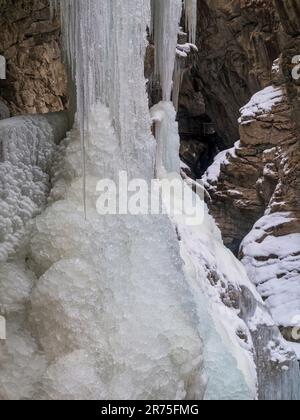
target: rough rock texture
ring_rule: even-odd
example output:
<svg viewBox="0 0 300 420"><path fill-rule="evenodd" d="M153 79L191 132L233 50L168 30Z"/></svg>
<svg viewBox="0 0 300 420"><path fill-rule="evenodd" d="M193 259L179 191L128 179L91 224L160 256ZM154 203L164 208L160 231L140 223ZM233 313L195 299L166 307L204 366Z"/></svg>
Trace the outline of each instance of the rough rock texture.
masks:
<svg viewBox="0 0 300 420"><path fill-rule="evenodd" d="M293 110L289 104L285 89L283 99L273 107L272 113L246 117L240 127L240 133L241 141L235 145L235 149L227 152L220 164L220 171L217 177L213 178L211 168L206 178L209 184L209 191L212 198L211 209L218 223L222 228L224 241L233 251L237 252L241 241L252 228L254 224L265 212L271 206L272 212L291 211L296 211L298 206L297 175L297 155L299 151L299 141L297 135L297 128L292 118Z"/></svg>
<svg viewBox="0 0 300 420"><path fill-rule="evenodd" d="M273 212L278 211L299 212L299 165L298 161L299 147L299 122L300 106L299 102L300 88L300 82L292 79L291 68L292 59L300 50L300 39L295 21L295 15L297 11L296 2L285 2L275 2L278 12L282 20L282 26L277 29L286 35L280 37L282 52L279 65L281 69L272 75L274 83L283 85L285 93L284 100L274 108L269 116L258 116L255 120L241 126L240 131L241 143L234 153L228 153L229 165L222 164L218 181L214 180L210 190L213 199L210 207L222 230L225 242L233 251L237 252L241 241L250 230L254 224L265 212L270 204ZM270 70L273 66L268 63Z"/></svg>
<svg viewBox="0 0 300 420"><path fill-rule="evenodd" d="M214 166L209 169L206 179L212 199L211 208L219 225L223 227L224 240L234 251L238 252L240 242L251 231L244 241L239 255L244 262L252 279L259 287L264 298L268 300L270 295L275 296L276 280L282 282L280 294L289 295L289 284L284 285L287 280L293 281L293 299L296 299L294 311L290 316L290 322L300 308L300 298L297 294L299 278L300 231L299 192L298 186L300 170L299 162L300 154L297 127L292 118L293 113L286 94L286 90L274 89L274 92L282 92L283 96L278 97L279 102L274 105L271 112L266 114L259 111L254 116L246 109L240 126L241 141L231 150L218 158ZM274 317L280 327L288 327L288 320L277 314L278 306L292 305L282 296L278 302L269 302Z"/></svg>
<svg viewBox="0 0 300 420"><path fill-rule="evenodd" d="M57 21L52 22L50 18L49 4L48 0L0 0L0 54L7 59L7 80L0 80L0 97L10 109L12 115L31 113L44 113L58 111L64 109L67 101L66 73L62 62L59 42L60 26Z"/></svg>
<svg viewBox="0 0 300 420"><path fill-rule="evenodd" d="M198 0L198 24L197 45L199 49L199 54L194 73L195 84L199 87L205 99L207 113L213 121L221 137L225 139L228 146L232 145L238 138L238 128L236 122L239 116L239 110L250 98L253 94L270 83L272 63L280 54L279 42L280 26L279 17L273 5L272 0L234 0L230 1L208 0Z"/></svg>
<svg viewBox="0 0 300 420"><path fill-rule="evenodd" d="M299 79L293 78L292 58L300 53L299 20L299 4L295 1L274 1L275 18L278 43L281 53L278 60L274 63L272 76L273 88L268 88L256 95L242 111L242 117L240 121L240 140L233 149L218 156L215 163L209 170L205 178L212 200L210 207L222 231L226 244L238 254L241 241L240 257L244 263L251 279L257 286L286 340L300 342L293 335L293 328L299 324L300 300L300 227L300 199L299 195L300 169L299 161L300 155L300 133L299 129L300 101ZM246 4L256 4L258 8L265 2L250 1Z"/></svg>
<svg viewBox="0 0 300 420"><path fill-rule="evenodd" d="M0 120L7 118L11 117L10 116L10 112L7 106L1 101L0 102Z"/></svg>

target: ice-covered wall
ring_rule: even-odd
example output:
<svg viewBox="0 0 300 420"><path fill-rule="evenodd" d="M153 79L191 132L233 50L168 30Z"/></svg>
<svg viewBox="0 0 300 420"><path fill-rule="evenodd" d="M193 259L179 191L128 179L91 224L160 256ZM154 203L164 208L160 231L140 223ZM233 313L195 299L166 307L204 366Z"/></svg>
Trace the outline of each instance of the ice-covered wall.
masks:
<svg viewBox="0 0 300 420"><path fill-rule="evenodd" d="M17 117L0 121L0 195L1 199L0 206L0 262L5 261L10 254L16 251L24 235L26 223L39 212L46 202L46 197L50 187L49 180L49 174L52 160L56 145L64 136L67 130L68 122L65 113L42 116Z"/></svg>

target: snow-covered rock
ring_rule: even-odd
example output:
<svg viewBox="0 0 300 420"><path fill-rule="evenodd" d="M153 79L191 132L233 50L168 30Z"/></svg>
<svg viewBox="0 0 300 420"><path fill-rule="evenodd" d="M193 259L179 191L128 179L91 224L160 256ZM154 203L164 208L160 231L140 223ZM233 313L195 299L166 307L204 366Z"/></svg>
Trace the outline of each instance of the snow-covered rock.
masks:
<svg viewBox="0 0 300 420"><path fill-rule="evenodd" d="M292 118L292 110L284 89L271 86L255 95L241 111L240 140L233 149L223 152L208 171L204 179L212 199L210 203L211 211L222 231L225 241L240 257L245 266L249 277L265 301L264 311L270 311L270 323L258 322L259 327L254 327L248 318L250 313L255 319L262 309L253 309L253 300L247 293L243 293L243 317L252 332L252 337L256 348L260 398L265 399L298 399L300 392L299 369L295 354L279 333L279 328L285 339L294 342L292 332L297 326L300 307L299 282L299 248L300 244L299 225L299 191L297 181L299 177L299 146L296 128Z"/></svg>
<svg viewBox="0 0 300 420"><path fill-rule="evenodd" d="M295 232L295 226L298 222L292 213L284 212L286 213L274 213L266 215L257 222L250 233L244 240L242 244L242 260L247 270L249 277L257 287L259 292L264 299L269 309L276 324L288 335L288 330L300 325L300 232ZM298 324L294 324L297 320Z"/></svg>

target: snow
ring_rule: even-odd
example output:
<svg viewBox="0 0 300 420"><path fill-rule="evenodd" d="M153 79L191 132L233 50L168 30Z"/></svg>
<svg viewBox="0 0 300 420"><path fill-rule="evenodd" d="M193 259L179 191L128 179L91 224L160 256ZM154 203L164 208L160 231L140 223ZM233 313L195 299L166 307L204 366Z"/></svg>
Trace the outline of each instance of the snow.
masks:
<svg viewBox="0 0 300 420"><path fill-rule="evenodd" d="M49 173L50 165L57 142L63 137L67 127L67 122L64 114L56 114L45 117L40 116L16 117L0 121L1 154L0 169L0 194L2 198L0 208L0 262L5 260L17 249L24 237L27 222L42 209L46 202L46 195L49 190Z"/></svg>
<svg viewBox="0 0 300 420"><path fill-rule="evenodd" d="M285 363L289 356L289 352L291 351L291 347L282 339L281 344L281 346L278 346L275 342L271 340L268 345L266 349L270 352L271 361L275 363L281 364ZM282 368L284 371L284 366Z"/></svg>
<svg viewBox="0 0 300 420"><path fill-rule="evenodd" d="M179 97L185 69L187 65L186 60L189 55L192 51L199 51L195 44L188 43L183 44L177 44L176 52L176 56L175 67L173 77L173 81L172 100L176 111L178 111Z"/></svg>
<svg viewBox="0 0 300 420"><path fill-rule="evenodd" d="M225 294L230 294L234 290L239 294L242 286L248 288L256 299L261 302L260 298L255 289L248 279L244 268L223 244L221 234L203 201L203 197L195 196L199 208L203 208L203 216L199 216L198 224L188 225L188 214L176 215L169 215L180 238L181 256L184 262L185 279L196 303L196 313L200 321L198 325L199 333L203 340L204 365L208 380L205 399L212 400L256 399L257 390L256 370L253 358L253 349L250 331L244 322L239 316L239 308L230 307L230 298L228 297L228 308L220 298ZM171 112L171 104L160 103L152 109L152 116L159 124L162 120L167 128L166 132L160 129L157 138L161 141L170 143L165 152L170 162L178 159L178 150L170 145L178 143L178 130L175 111ZM167 170L158 172L162 178L180 179L179 172L172 166ZM247 342L240 339L237 333L241 333L247 337ZM209 279L214 277L216 284L212 285ZM260 319L265 322L266 314L262 314ZM185 188L190 188L187 183Z"/></svg>
<svg viewBox="0 0 300 420"><path fill-rule="evenodd" d="M251 99L249 103L243 107L240 111L241 113L241 117L239 121L241 124L246 123L252 120L259 115L267 114L271 112L273 107L281 102L283 98L284 93L281 87L269 86L255 94Z"/></svg>
<svg viewBox="0 0 300 420"><path fill-rule="evenodd" d="M292 351L296 354L298 360L300 361L300 343L286 342L286 345L290 347Z"/></svg>
<svg viewBox="0 0 300 420"><path fill-rule="evenodd" d="M187 55L193 51L198 51L198 49L196 45L191 43L187 43L183 44L177 44L177 54L183 53L183 56L185 57L189 56Z"/></svg>
<svg viewBox="0 0 300 420"><path fill-rule="evenodd" d="M299 314L300 286L299 260L300 244L300 234L296 233L280 236L274 236L271 232L277 228L293 222L293 216L289 211L267 215L258 221L251 232L244 240L242 244L243 262L248 272L249 277L257 287L259 292L263 297L272 314L273 319L278 326L286 327L290 327L293 319Z"/></svg>
<svg viewBox="0 0 300 420"><path fill-rule="evenodd" d="M197 308L200 320L199 328L204 344L204 364L208 378L208 384L205 396L206 400L241 400L248 399L252 400L256 398L256 369L253 359L251 335L248 328L239 316L239 311L231 307L226 307L221 299L222 294L231 287L239 291L242 284L252 288L243 267L223 245L220 234L213 220L206 209L204 223L197 228L186 226L178 217L174 221L181 238L181 252L185 265L186 278L197 301ZM211 272L219 283L213 286L209 280ZM247 343L238 338L238 332L242 332L247 338ZM252 289L254 296L256 291Z"/></svg>
<svg viewBox="0 0 300 420"><path fill-rule="evenodd" d="M280 67L281 63L280 62L280 58L279 58L275 60L274 61L272 67L272 75L274 76L279 74L280 72Z"/></svg>
<svg viewBox="0 0 300 420"><path fill-rule="evenodd" d="M219 177L221 173L221 168L230 164L230 158L235 158L236 156L236 150L239 149L240 144L239 140L238 142L236 142L233 148L220 152L215 158L213 164L209 167L207 171L203 177L203 182L209 184L216 184L218 181Z"/></svg>

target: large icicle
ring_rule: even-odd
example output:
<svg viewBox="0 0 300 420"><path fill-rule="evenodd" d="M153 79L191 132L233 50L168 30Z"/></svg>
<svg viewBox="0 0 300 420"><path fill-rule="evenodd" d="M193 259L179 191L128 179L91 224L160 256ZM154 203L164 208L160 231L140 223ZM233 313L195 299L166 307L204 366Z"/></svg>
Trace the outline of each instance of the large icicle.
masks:
<svg viewBox="0 0 300 420"><path fill-rule="evenodd" d="M163 93L163 101L170 101L171 97L173 75L175 63L176 49L178 38L179 26L182 9L182 0L151 0L152 8L152 30L154 38L155 50L156 57L155 64L156 73L160 80Z"/></svg>
<svg viewBox="0 0 300 420"><path fill-rule="evenodd" d="M189 42L193 44L197 43L196 42L197 21L197 8L198 0L184 0L185 15L186 21L186 30L188 30L189 36Z"/></svg>
<svg viewBox="0 0 300 420"><path fill-rule="evenodd" d="M135 162L141 162L140 153L144 153L145 149L143 136L149 131L149 115L145 100L145 81L138 72L143 70L146 36L145 27L149 26L150 10L150 0L138 0L135 8L131 1L113 0L53 0L52 8L60 8L64 38L64 47L76 86L77 94L77 112L81 135L81 141L84 181L84 197L85 193L86 151L85 140L89 126L90 113L97 102L101 102L108 107L116 130L123 154L128 156L125 163L126 169L130 170L128 143L134 142ZM129 33L128 29L128 22L130 19L134 22ZM132 60L127 66L123 65L125 59ZM150 157L147 168L151 167L152 162ZM131 54L132 48L136 48L136 53ZM135 114L129 110L141 110ZM151 138L149 134L149 144L151 148ZM146 116L140 119L140 115Z"/></svg>

